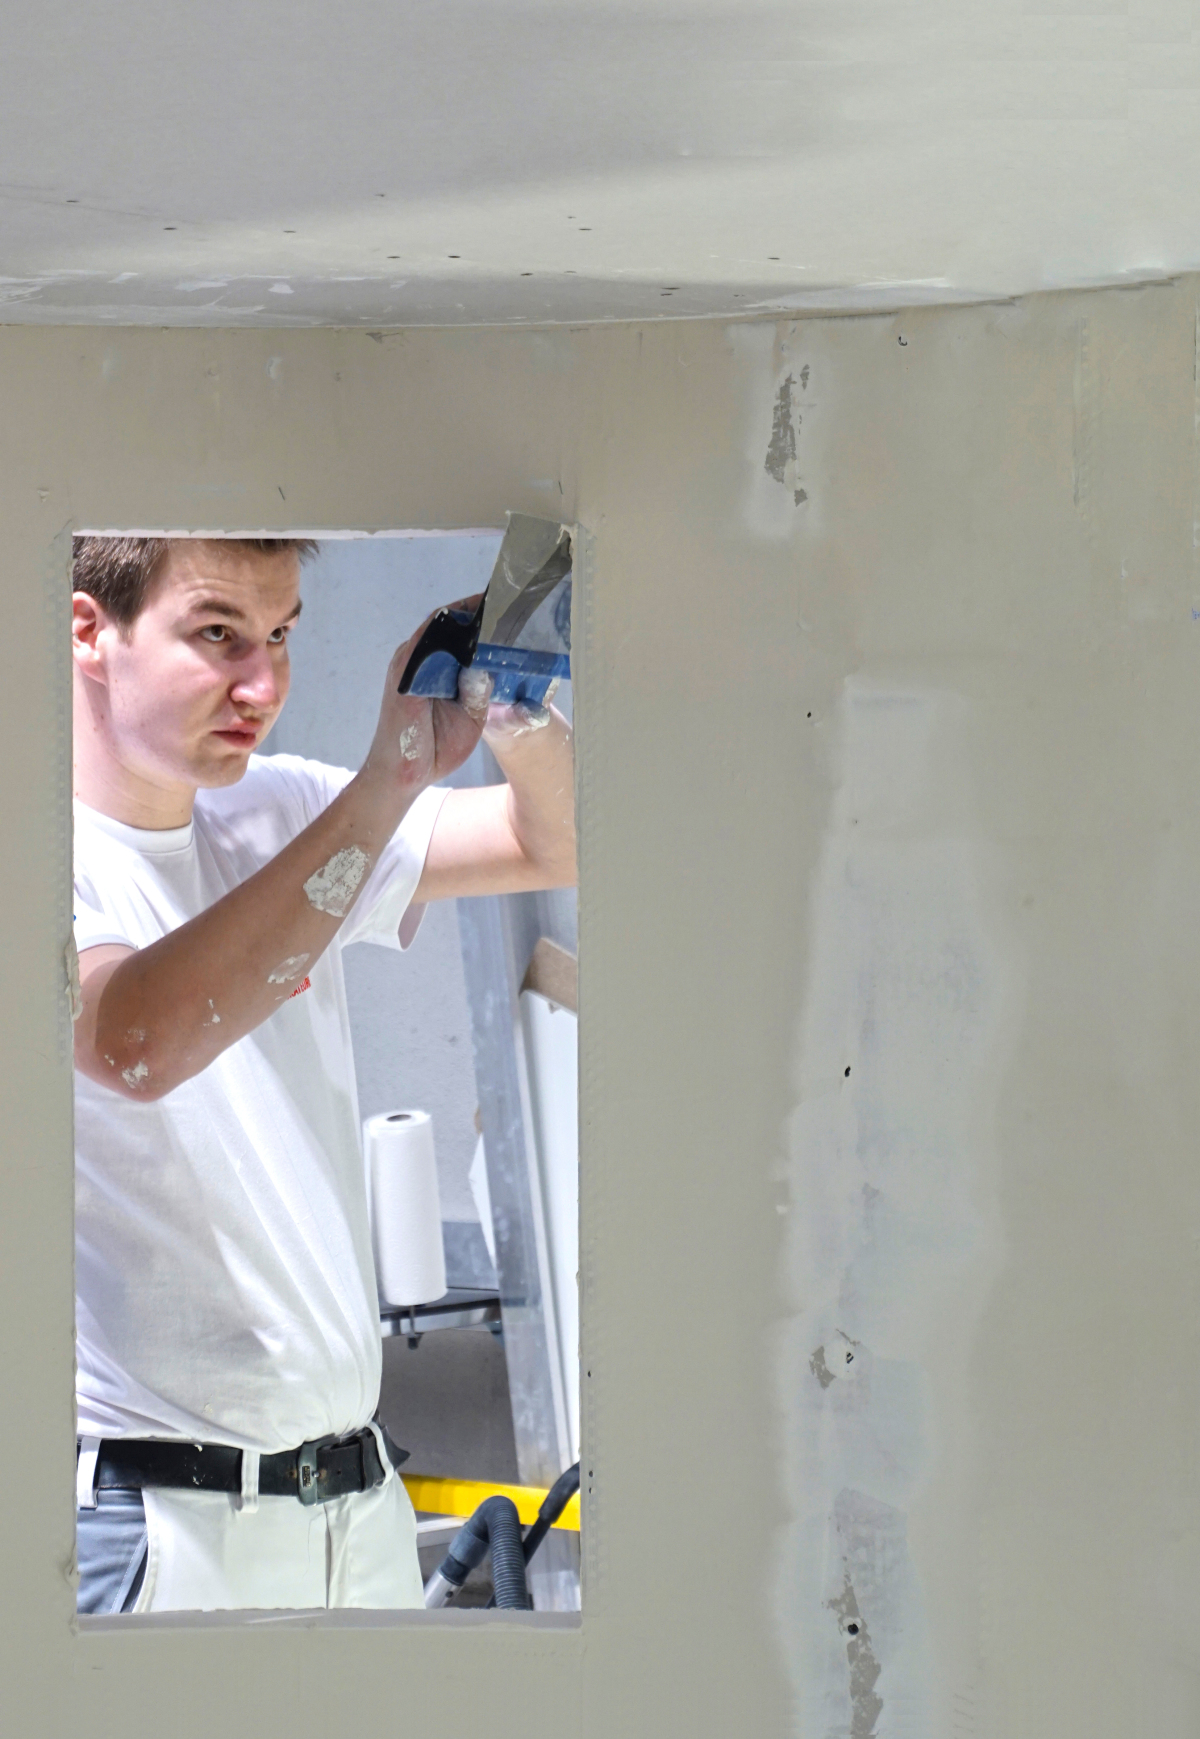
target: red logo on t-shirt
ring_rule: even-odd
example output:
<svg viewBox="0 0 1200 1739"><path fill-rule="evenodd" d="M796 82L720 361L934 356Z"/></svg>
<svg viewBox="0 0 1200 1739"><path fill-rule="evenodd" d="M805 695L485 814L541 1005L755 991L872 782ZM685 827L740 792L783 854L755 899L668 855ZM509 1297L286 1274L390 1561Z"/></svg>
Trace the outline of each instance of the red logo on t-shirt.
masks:
<svg viewBox="0 0 1200 1739"><path fill-rule="evenodd" d="M297 996L311 988L311 977L306 975L302 982L290 993L289 1000Z"/></svg>

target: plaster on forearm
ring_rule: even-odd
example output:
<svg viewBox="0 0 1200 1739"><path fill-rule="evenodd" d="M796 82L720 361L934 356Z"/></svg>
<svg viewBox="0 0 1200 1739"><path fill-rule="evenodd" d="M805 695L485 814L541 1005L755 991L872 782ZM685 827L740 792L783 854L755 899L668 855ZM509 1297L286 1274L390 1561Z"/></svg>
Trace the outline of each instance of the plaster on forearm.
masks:
<svg viewBox="0 0 1200 1739"><path fill-rule="evenodd" d="M138 1098L156 1098L196 1075L238 1039L267 1019L293 992L293 983L323 951L359 893L373 860L374 841L390 837L406 806L383 784L373 785L358 777L278 856L203 913L114 966L98 993L94 1025L76 1059L92 1077Z"/></svg>
<svg viewBox="0 0 1200 1739"><path fill-rule="evenodd" d="M307 951L288 957L277 965L267 976L268 985L293 983L301 977L311 957Z"/></svg>
<svg viewBox="0 0 1200 1739"><path fill-rule="evenodd" d="M311 905L317 910L338 918L344 917L352 904L370 861L368 855L357 846L351 845L338 851L304 883L304 892Z"/></svg>

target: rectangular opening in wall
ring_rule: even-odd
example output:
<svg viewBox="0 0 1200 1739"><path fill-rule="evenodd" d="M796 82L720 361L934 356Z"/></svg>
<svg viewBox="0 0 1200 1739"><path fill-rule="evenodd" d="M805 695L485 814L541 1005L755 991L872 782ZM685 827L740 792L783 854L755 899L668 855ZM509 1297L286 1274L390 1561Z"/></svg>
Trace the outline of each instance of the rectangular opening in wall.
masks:
<svg viewBox="0 0 1200 1739"><path fill-rule="evenodd" d="M568 1613L580 1607L576 902L571 674L572 535L567 528L511 515L506 531L272 539L93 532L76 538L74 563L75 925L81 984L76 1025L76 1115L79 1611L85 1624L155 1612L507 1606Z"/></svg>

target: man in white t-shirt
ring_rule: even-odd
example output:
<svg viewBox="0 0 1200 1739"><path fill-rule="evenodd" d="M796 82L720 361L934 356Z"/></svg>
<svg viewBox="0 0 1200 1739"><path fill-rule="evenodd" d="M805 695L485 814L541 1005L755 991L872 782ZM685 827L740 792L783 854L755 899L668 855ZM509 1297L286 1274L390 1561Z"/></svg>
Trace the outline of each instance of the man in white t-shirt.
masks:
<svg viewBox="0 0 1200 1739"><path fill-rule="evenodd" d="M75 935L82 997L75 1027L80 1610L421 1605L412 1509L377 1420L381 1349L341 951L353 939L406 946L427 900L568 885L575 877L572 733L555 710L494 707L466 672L458 704L398 694L411 640L389 665L375 738L358 774L289 756L256 755L288 696L288 634L298 615L302 540L79 538L74 569ZM438 789L484 734L508 780L500 787Z"/></svg>

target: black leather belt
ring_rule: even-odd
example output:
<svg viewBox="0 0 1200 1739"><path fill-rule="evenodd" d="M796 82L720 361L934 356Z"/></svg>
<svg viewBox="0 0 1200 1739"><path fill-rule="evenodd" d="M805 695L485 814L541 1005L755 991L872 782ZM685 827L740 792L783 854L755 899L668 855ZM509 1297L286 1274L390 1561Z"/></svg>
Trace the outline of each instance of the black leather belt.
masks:
<svg viewBox="0 0 1200 1739"><path fill-rule="evenodd" d="M95 1485L97 1490L133 1490L156 1487L238 1493L243 1490L242 1451L228 1446L175 1441L126 1439L101 1441L96 1462ZM366 1428L342 1438L326 1437L302 1444L297 1449L260 1456L258 1487L259 1494L292 1496L307 1506L380 1486L386 1476L373 1429ZM390 1462L397 1468L409 1456L379 1427Z"/></svg>

